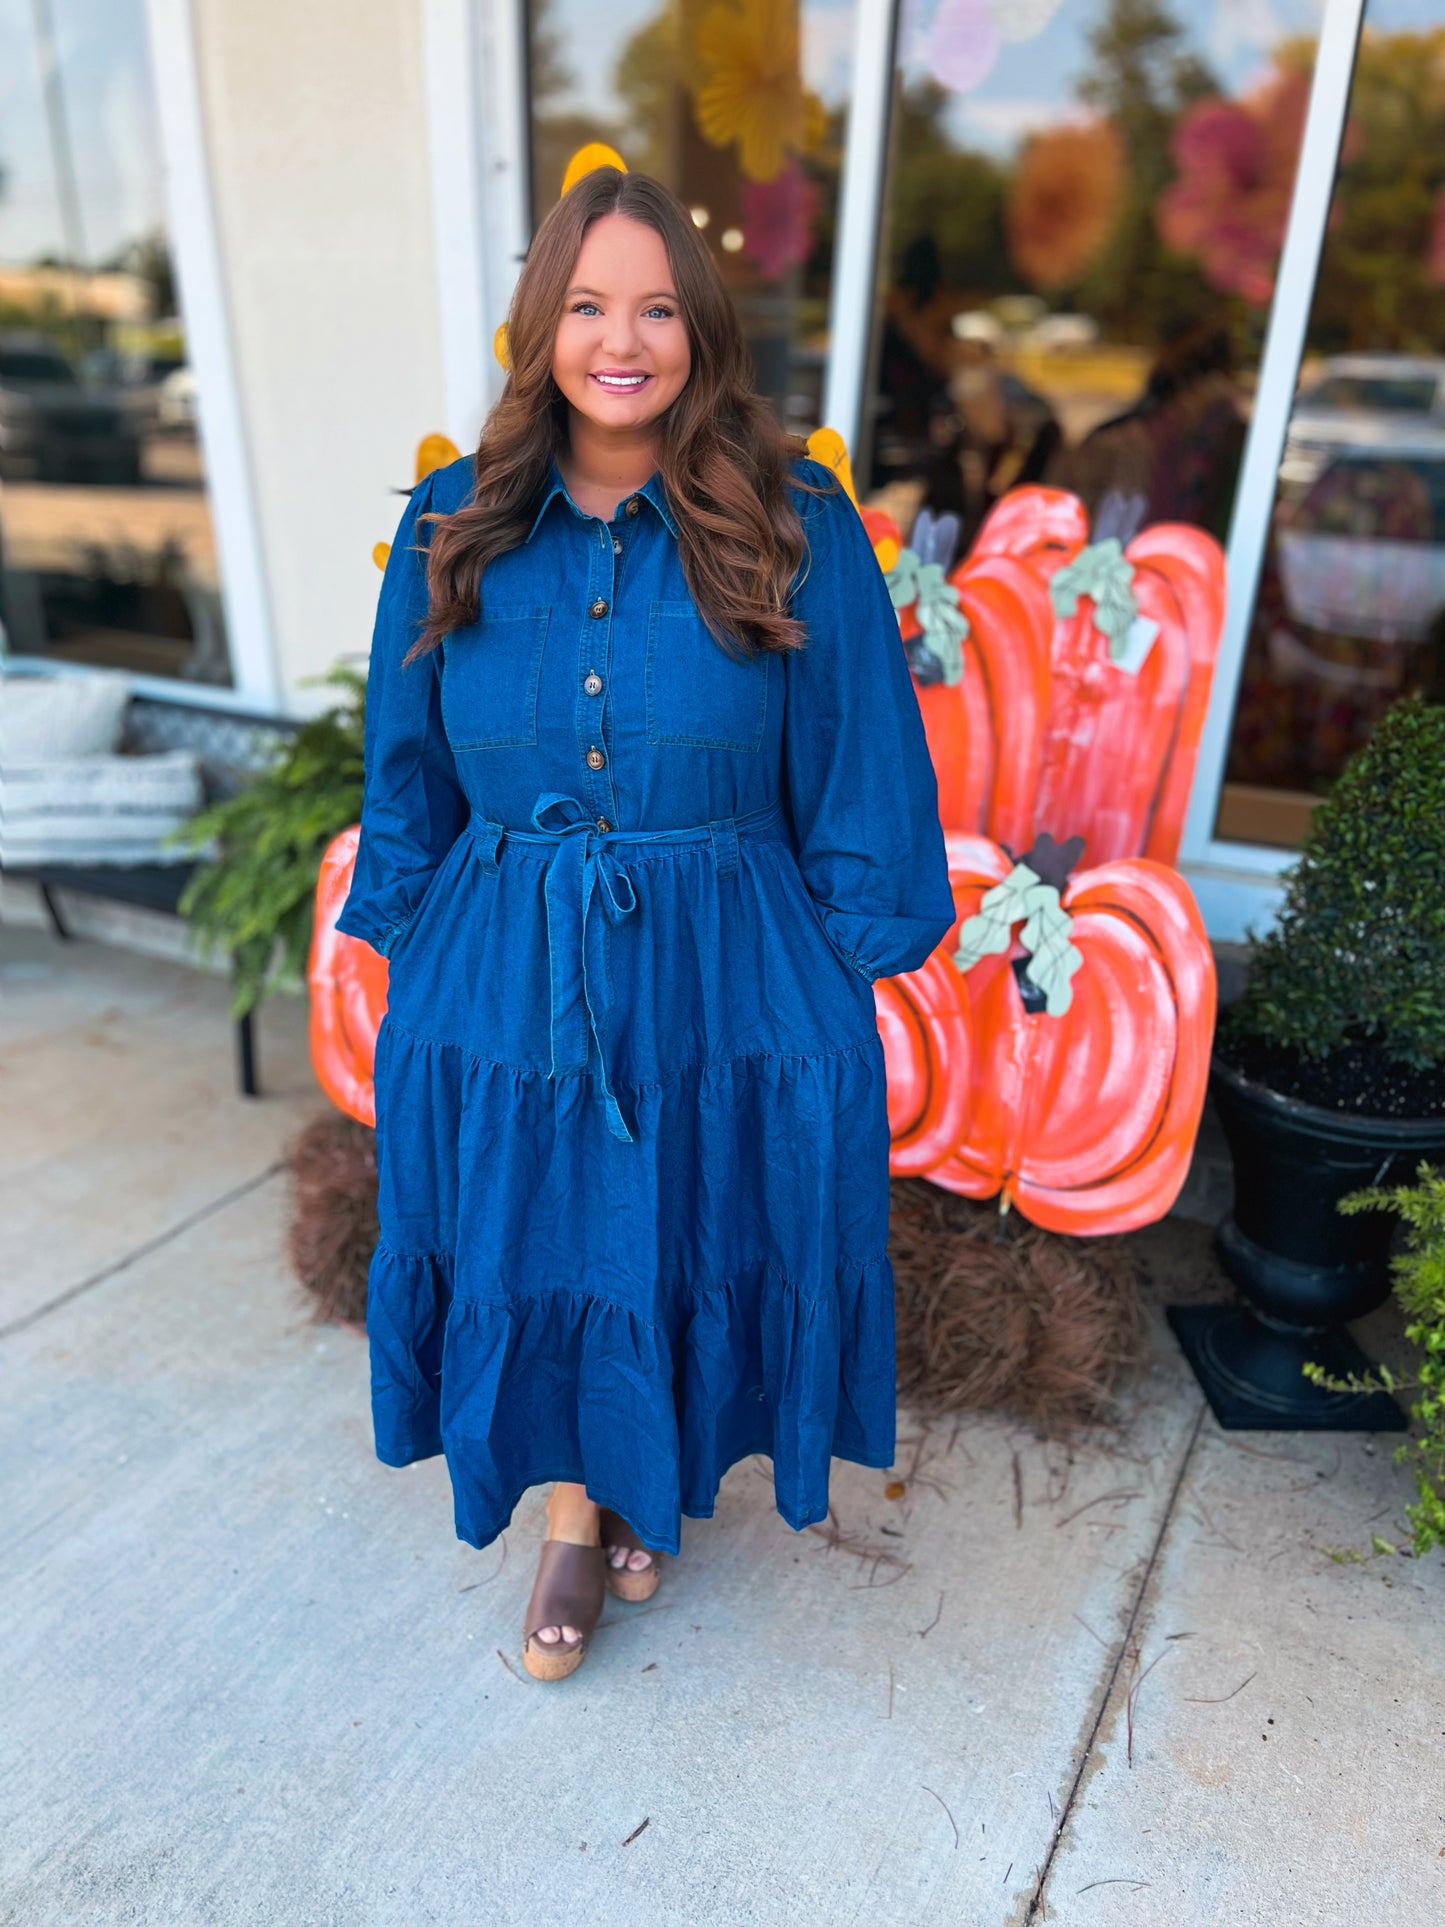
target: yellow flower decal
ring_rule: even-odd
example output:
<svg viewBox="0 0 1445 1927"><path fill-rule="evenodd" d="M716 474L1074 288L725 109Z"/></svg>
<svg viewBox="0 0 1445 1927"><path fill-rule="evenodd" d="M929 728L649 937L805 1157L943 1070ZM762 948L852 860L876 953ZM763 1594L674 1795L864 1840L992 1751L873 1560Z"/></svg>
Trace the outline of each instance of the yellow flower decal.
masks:
<svg viewBox="0 0 1445 1927"><path fill-rule="evenodd" d="M564 174L561 189L563 197L588 173L602 167L613 167L624 173L628 171L625 162L616 149L605 143L592 142L584 145L573 154Z"/></svg>
<svg viewBox="0 0 1445 1927"><path fill-rule="evenodd" d="M418 484L435 470L459 459L460 452L452 440L443 434L434 432L422 438L416 451L415 476Z"/></svg>
<svg viewBox="0 0 1445 1927"><path fill-rule="evenodd" d="M697 54L704 77L695 96L695 117L700 133L715 147L737 142L740 169L750 180L771 181L783 171L789 151L813 147L822 137L825 119L820 101L802 84L797 7L774 0L737 0L737 4L717 4L704 16L697 33Z"/></svg>
<svg viewBox="0 0 1445 1927"><path fill-rule="evenodd" d="M831 469L837 474L844 489L854 506L858 506L856 490L849 454L844 439L836 429L826 425L813 430L807 438L807 452L810 458Z"/></svg>
<svg viewBox="0 0 1445 1927"><path fill-rule="evenodd" d="M451 439L439 432L433 432L423 437L418 443L415 460L415 476L417 485L435 470L459 458L459 451ZM374 564L380 570L385 570L391 550L391 543L381 541L375 543L371 552Z"/></svg>

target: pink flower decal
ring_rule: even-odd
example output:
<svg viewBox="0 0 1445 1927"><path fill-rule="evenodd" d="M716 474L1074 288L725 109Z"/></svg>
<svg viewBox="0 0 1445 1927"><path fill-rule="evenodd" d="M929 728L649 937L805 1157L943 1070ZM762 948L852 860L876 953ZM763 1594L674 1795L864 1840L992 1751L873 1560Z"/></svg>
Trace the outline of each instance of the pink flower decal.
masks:
<svg viewBox="0 0 1445 1927"><path fill-rule="evenodd" d="M806 259L812 243L812 226L818 212L821 196L817 185L794 159L777 175L768 181L744 181L742 188L744 250L769 280L775 280Z"/></svg>
<svg viewBox="0 0 1445 1927"><path fill-rule="evenodd" d="M1177 123L1170 146L1179 177L1159 195L1155 211L1159 236L1175 252L1196 257L1211 285L1263 307L1271 299L1279 253L1282 247L1309 93L1309 78L1298 69L1278 74L1241 102L1205 98L1191 107Z"/></svg>
<svg viewBox="0 0 1445 1927"><path fill-rule="evenodd" d="M988 0L941 0L926 41L925 58L933 77L941 84L957 92L967 92L979 86L991 73L1000 52L1000 32Z"/></svg>

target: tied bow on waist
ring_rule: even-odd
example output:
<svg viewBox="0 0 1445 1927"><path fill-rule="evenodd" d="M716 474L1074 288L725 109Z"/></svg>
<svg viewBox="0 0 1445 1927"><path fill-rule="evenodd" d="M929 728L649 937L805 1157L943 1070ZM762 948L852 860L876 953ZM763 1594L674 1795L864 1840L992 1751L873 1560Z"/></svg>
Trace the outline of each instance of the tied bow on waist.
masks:
<svg viewBox="0 0 1445 1927"><path fill-rule="evenodd" d="M611 1002L605 943L605 922L619 922L636 908L637 900L631 879L606 847L604 835L575 798L553 791L540 796L531 816L537 830L560 839L558 848L548 867L544 886L550 966L552 1077L584 1071L589 1056L589 1033L596 1037L609 1129L617 1138L631 1143L633 1138L608 1079L604 1033ZM592 914L594 903L600 903L604 922Z"/></svg>
<svg viewBox="0 0 1445 1927"><path fill-rule="evenodd" d="M758 829L774 823L780 814L776 803L742 817L725 819L691 829L649 832L602 832L575 797L551 791L539 797L531 815L536 834L511 830L493 821L471 826L487 869L496 868L498 849L504 840L556 846L547 866L544 887L549 953L551 1074L553 1078L585 1072L592 1037L596 1039L609 1130L619 1141L635 1141L612 1086L607 1064L612 997L607 955L607 929L632 913L639 903L631 878L613 851L616 844L669 845L710 841L719 878L738 869L737 829Z"/></svg>

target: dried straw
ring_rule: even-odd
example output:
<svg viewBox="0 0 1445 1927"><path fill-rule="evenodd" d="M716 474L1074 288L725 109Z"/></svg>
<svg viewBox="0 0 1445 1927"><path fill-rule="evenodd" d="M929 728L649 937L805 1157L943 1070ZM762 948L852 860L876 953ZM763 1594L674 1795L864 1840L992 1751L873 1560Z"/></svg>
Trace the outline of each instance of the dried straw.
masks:
<svg viewBox="0 0 1445 1927"><path fill-rule="evenodd" d="M291 1264L303 1287L314 1297L313 1319L364 1323L368 1264L378 1235L375 1132L340 1114L319 1117L300 1132L287 1152L292 1184L292 1210L288 1241Z"/></svg>
<svg viewBox="0 0 1445 1927"><path fill-rule="evenodd" d="M1121 1239L1064 1237L1042 1231L1011 1215L1001 1218L996 1204L979 1205L917 1179L892 1181L890 1253L895 1270L898 1389L900 1398L922 1413L1003 1407L1049 1435L1106 1422L1116 1415L1115 1400L1122 1379L1142 1359L1144 1330L1135 1265Z"/></svg>

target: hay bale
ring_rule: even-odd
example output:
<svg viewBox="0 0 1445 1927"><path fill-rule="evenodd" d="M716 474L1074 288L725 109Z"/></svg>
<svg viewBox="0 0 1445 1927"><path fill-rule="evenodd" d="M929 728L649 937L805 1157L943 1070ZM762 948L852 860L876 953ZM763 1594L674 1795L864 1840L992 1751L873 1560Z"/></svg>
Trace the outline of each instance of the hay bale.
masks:
<svg viewBox="0 0 1445 1927"><path fill-rule="evenodd" d="M292 1206L288 1240L289 1257L298 1279L314 1300L313 1318L364 1325L368 1266L378 1236L376 1147L374 1130L340 1114L329 1114L304 1127L288 1150L292 1186Z"/></svg>
<svg viewBox="0 0 1445 1927"><path fill-rule="evenodd" d="M1004 1408L1044 1432L1059 1434L1113 1418L1120 1380L1142 1360L1144 1329L1135 1264L1119 1238L1069 1238L1042 1231L1013 1214L1001 1219L996 1203L978 1204L916 1179L893 1181L890 1250L896 1278L898 1396L921 1413Z"/></svg>
<svg viewBox="0 0 1445 1927"><path fill-rule="evenodd" d="M892 1181L890 1253L896 1278L897 1383L899 1397L921 1413L1004 1408L1049 1434L1065 1432L1111 1419L1120 1382L1143 1357L1143 1326L1136 1267L1122 1239L1059 1237L920 1180ZM288 1251L297 1277L314 1301L313 1317L364 1325L368 1266L377 1235L375 1133L349 1118L330 1113L302 1129L288 1151L293 1197Z"/></svg>

